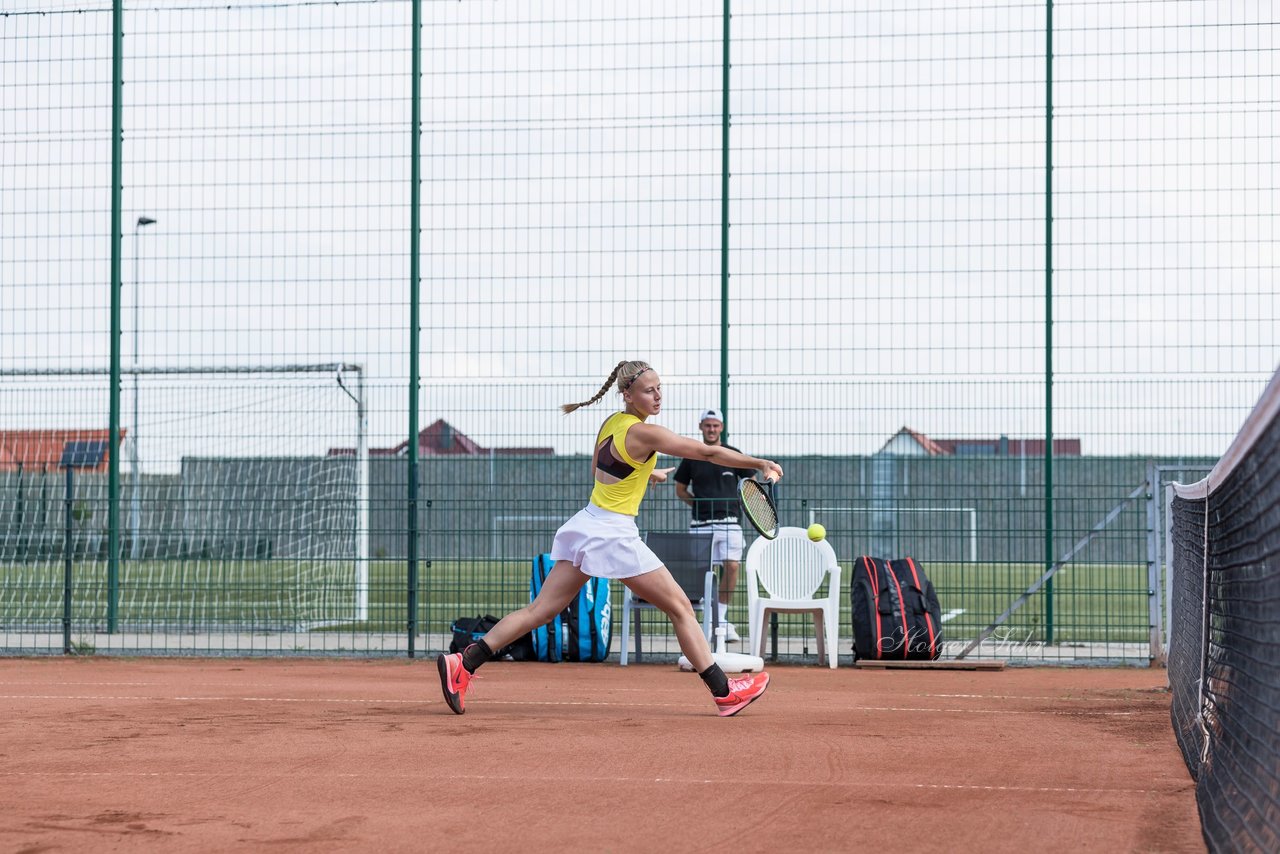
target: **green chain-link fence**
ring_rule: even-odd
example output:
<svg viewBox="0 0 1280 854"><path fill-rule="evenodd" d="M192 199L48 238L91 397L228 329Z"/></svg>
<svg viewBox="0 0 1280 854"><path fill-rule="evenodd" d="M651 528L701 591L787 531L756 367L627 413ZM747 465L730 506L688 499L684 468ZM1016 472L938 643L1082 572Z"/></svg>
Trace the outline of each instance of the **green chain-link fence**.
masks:
<svg viewBox="0 0 1280 854"><path fill-rule="evenodd" d="M564 418L556 406L590 396L620 358L646 358L663 374L665 427L694 437L701 410L724 409L730 444L783 462L783 523L823 522L845 567L858 555L916 556L937 583L955 650L989 632L983 652L1033 660L1140 660L1159 655L1161 560L1153 545L1162 482L1197 478L1225 448L1280 358L1275 277L1275 31L1264 4L939 2L900 4L601 2L20 2L0 16L0 650L15 652L212 653L425 653L443 648L454 617L504 613L528 601L529 562L588 497L590 439L614 400ZM652 488L639 520L642 530L685 530L689 509L663 484ZM799 619L778 626L778 654L801 661L814 652L811 624ZM649 618L647 651L677 654L661 622ZM999 627L995 618L1047 572L1051 580ZM68 478L63 455L73 446L87 453ZM746 625L741 582L728 618ZM840 653L850 656L847 590Z"/></svg>

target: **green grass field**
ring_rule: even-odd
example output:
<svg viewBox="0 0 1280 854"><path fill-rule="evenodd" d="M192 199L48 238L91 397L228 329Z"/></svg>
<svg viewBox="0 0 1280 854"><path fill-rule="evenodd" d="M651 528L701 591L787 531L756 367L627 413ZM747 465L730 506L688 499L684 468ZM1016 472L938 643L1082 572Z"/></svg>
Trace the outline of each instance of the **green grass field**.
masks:
<svg viewBox="0 0 1280 854"><path fill-rule="evenodd" d="M244 630L294 630L301 628L375 633L406 630L407 570L404 561L375 561L370 564L368 621L354 621L355 573L352 563L292 561L185 560L122 563L117 611L118 627L158 631L216 627ZM1078 564L1063 568L1053 580L1052 640L1056 643L1144 642L1149 636L1146 564ZM418 623L420 632L445 632L455 617L482 614L500 616L528 602L528 561L435 560L419 564ZM987 625L1043 573L1040 564L932 563L925 567L938 591L949 639L970 638ZM56 562L0 564L0 629L61 627L64 564ZM79 628L104 626L107 618L107 568L105 562L79 562L73 568L73 620ZM1047 641L1051 600L1042 590L1013 615L1000 633L1013 642ZM843 565L841 637L849 635L849 566ZM728 619L745 627L746 595L740 582ZM810 620L782 619L779 632L792 636L812 631ZM646 635L670 633L664 620L647 620ZM615 631L620 627L621 592L613 595Z"/></svg>

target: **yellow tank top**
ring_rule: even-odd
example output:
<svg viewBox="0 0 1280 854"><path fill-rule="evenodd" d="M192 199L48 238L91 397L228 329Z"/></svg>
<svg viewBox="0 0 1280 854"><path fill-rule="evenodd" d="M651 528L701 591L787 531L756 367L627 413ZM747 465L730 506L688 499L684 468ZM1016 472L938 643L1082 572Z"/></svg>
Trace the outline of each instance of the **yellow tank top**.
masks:
<svg viewBox="0 0 1280 854"><path fill-rule="evenodd" d="M625 442L627 432L633 424L640 423L640 419L625 412L618 412L606 419L598 434L595 445L593 466L595 481L590 502L601 508L628 515L636 516L647 488L650 476L656 466L657 454L653 453L643 462L636 461L627 453Z"/></svg>

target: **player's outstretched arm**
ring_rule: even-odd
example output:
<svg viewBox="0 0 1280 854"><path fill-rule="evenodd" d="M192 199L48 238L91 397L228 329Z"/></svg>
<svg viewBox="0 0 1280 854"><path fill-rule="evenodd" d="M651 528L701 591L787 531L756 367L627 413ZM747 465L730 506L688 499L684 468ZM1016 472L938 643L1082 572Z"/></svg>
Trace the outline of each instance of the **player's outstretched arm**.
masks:
<svg viewBox="0 0 1280 854"><path fill-rule="evenodd" d="M759 471L766 479L776 480L784 476L781 467L773 461L749 456L722 446L712 446L696 440L678 435L660 425L641 423L632 426L627 433L627 452L635 459L646 459L653 451L680 458L705 460L732 468L750 468Z"/></svg>

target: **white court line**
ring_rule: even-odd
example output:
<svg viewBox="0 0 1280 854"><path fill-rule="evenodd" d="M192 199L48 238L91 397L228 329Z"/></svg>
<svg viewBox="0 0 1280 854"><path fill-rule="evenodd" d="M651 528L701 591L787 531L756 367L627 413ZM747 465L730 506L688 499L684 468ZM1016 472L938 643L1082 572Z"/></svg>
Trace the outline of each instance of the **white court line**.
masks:
<svg viewBox="0 0 1280 854"><path fill-rule="evenodd" d="M312 703L323 704L404 704L419 705L436 703L435 698L418 700L396 699L299 698L275 697L182 696L170 697L102 695L16 695L0 694L0 699L53 700L91 700L213 702ZM1078 711L904 707L850 706L846 711L868 711L1011 715L1080 715ZM554 706L611 707L687 707L689 703L667 703L649 702L641 703L606 701L491 700L472 696L484 705L505 706ZM1134 712L1083 712L1105 716L1132 716Z"/></svg>
<svg viewBox="0 0 1280 854"><path fill-rule="evenodd" d="M863 710L872 711L908 712L960 713L965 714L971 713L982 714L1037 714L1078 716L1082 714L1089 715L1118 716L1132 716L1134 712L1077 711L980 709L906 707L879 707L855 706L850 709L856 711Z"/></svg>
<svg viewBox="0 0 1280 854"><path fill-rule="evenodd" d="M1110 697L1075 697L1053 696L971 694L958 693L918 693L910 696L925 697L1000 700L1020 700L1090 702L1114 702L1118 698Z"/></svg>
<svg viewBox="0 0 1280 854"><path fill-rule="evenodd" d="M134 681L122 682L93 682L63 681L59 680L55 682L44 681L22 680L8 681L0 680L0 685L25 685L55 687L68 686L72 685L105 687L106 686L145 686L159 684L154 682L138 682Z"/></svg>
<svg viewBox="0 0 1280 854"><path fill-rule="evenodd" d="M172 697L148 696L92 695L16 695L0 694L0 699L61 700L94 700L212 702L269 702L292 703L334 703L373 704L378 703L401 704L423 704L427 700L385 699L304 698L237 697L225 696L176 696Z"/></svg>
<svg viewBox="0 0 1280 854"><path fill-rule="evenodd" d="M940 616L940 622L944 623L960 615L966 613L966 609L952 609Z"/></svg>
<svg viewBox="0 0 1280 854"><path fill-rule="evenodd" d="M892 788L995 792L1074 793L1098 795L1131 794L1140 795L1171 794L1179 790L1090 787L1070 787L920 783L853 780L849 781L812 781L746 778L691 778L612 776L582 777L518 775L453 775L426 776L420 772L397 774L378 772L363 773L344 771L327 771L320 769L310 775L300 771L290 772L293 777L407 779L425 783L462 781L486 783L524 783L639 784L749 787L754 786L810 788ZM152 772L105 771L15 771L0 769L0 777L114 778L179 777L220 778L226 777L249 778L255 776L254 769L238 769L219 772L156 771ZM262 771L259 776L276 777L275 771Z"/></svg>
<svg viewBox="0 0 1280 854"><path fill-rule="evenodd" d="M1068 715L1133 716L1135 712L1125 711L1114 712L1098 711L992 709L906 707L886 707L853 705L846 707L845 711L882 711L898 713L903 712L1009 715ZM687 706L687 703L633 703L521 700L489 700L481 698L479 703L487 705L532 706L630 706L680 707Z"/></svg>
<svg viewBox="0 0 1280 854"><path fill-rule="evenodd" d="M237 702L343 704L385 704L432 705L443 702L433 697L418 700L402 699L316 698L214 696L175 696L169 697L153 696L91 695L18 695L0 694L0 700L11 699L40 700L68 700L162 702ZM541 706L567 706L670 707L677 708L689 705L688 703L658 703L654 702L636 703L600 701L547 701L543 700L513 701L480 699L486 705Z"/></svg>

